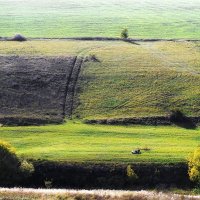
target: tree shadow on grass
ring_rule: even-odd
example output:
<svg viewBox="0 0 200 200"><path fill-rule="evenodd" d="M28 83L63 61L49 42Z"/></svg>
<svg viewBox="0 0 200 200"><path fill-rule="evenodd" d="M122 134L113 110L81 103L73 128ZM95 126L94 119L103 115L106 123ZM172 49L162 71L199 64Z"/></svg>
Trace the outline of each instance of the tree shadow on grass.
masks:
<svg viewBox="0 0 200 200"><path fill-rule="evenodd" d="M136 45L141 45L138 43L128 39L124 39L123 41L128 43Z"/></svg>
<svg viewBox="0 0 200 200"><path fill-rule="evenodd" d="M197 124L190 118L184 115L181 111L177 110L174 111L173 110L170 116L170 121L176 125L183 128L190 129L195 129L197 128Z"/></svg>

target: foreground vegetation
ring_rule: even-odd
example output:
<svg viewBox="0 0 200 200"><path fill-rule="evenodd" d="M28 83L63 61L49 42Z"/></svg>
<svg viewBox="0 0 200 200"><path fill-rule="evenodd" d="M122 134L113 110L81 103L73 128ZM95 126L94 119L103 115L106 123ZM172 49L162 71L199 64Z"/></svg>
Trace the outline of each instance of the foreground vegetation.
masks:
<svg viewBox="0 0 200 200"><path fill-rule="evenodd" d="M83 0L79 1L73 0L68 1L58 0L56 2L52 0L30 0L1 0L1 4L0 11L1 15L0 30L1 36L11 36L18 32L33 37L64 37L87 36L110 36L114 37L119 36L122 29L126 26L130 31L130 37L151 38L200 38L199 34L200 30L199 4L199 0L192 0L188 1L184 0L178 0L175 2L171 0L165 1L153 0L149 1L145 0L126 0L126 2L119 0Z"/></svg>
<svg viewBox="0 0 200 200"><path fill-rule="evenodd" d="M28 199L43 200L77 200L96 200L94 199L103 200L171 200L169 199L178 200L184 200L182 199L192 200L199 199L199 196L181 195L170 193L159 192L153 191L136 191L104 190L66 190L58 189L60 190L53 189L49 190L45 189L23 189L19 188L11 189L7 189L1 188L0 191L0 198L3 199L12 199L14 195L16 200L17 199L25 199L30 200Z"/></svg>
<svg viewBox="0 0 200 200"><path fill-rule="evenodd" d="M199 145L200 137L200 129L190 130L176 127L162 126L155 127L141 126L115 126L93 125L88 125L77 122L70 122L66 124L59 125L20 127L0 127L0 136L2 140L9 142L16 148L19 156L36 160L41 159L57 161L77 162L122 163L145 162L170 163L185 162L189 154ZM140 155L132 155L131 151L138 148L144 149Z"/></svg>
<svg viewBox="0 0 200 200"><path fill-rule="evenodd" d="M16 156L15 149L10 146L10 144L0 141L0 172L1 170L0 177L0 185L9 185L11 182L14 183L21 180L21 179L29 177L34 171L34 166L30 163L29 163L25 160L21 160Z"/></svg>

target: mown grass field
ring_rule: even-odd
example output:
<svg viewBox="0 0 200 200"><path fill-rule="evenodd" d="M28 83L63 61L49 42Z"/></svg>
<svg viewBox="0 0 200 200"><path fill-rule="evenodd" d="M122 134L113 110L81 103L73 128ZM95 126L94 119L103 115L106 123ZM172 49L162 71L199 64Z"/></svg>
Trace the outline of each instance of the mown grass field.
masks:
<svg viewBox="0 0 200 200"><path fill-rule="evenodd" d="M25 127L0 127L0 139L11 143L17 150L18 155L31 159L41 159L57 161L76 162L110 163L126 163L141 162L168 163L185 162L188 156L200 143L200 129L192 130L169 126L150 127L146 126L114 126L92 125L88 125L77 122L69 122L68 124L56 125ZM137 148L149 148L151 151L142 151L142 155L132 155L131 151Z"/></svg>
<svg viewBox="0 0 200 200"><path fill-rule="evenodd" d="M77 84L76 103L76 108L73 114L73 118L90 119L115 118L159 116L165 116L169 114L171 110L178 109L188 116L200 116L200 42L142 42L134 44L120 41L63 41L53 40L51 41L29 41L24 43L12 42L0 42L0 54L7 55L55 56L77 55L81 56L95 55L99 62L84 62Z"/></svg>
<svg viewBox="0 0 200 200"><path fill-rule="evenodd" d="M119 37L121 31L124 27L128 27L131 37L148 38L187 38L200 39L199 33L200 31L200 4L199 0L176 0L178 1L168 0L164 1L158 0L124 0L83 0L79 1L73 0L39 0L0 0L0 36L11 36L16 33L20 33L30 37L58 37L103 36Z"/></svg>

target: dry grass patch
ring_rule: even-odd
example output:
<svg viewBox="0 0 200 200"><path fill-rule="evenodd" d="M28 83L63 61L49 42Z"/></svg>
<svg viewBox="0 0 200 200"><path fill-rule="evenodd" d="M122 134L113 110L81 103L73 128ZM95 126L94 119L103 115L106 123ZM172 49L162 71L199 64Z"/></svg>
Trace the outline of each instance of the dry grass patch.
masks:
<svg viewBox="0 0 200 200"><path fill-rule="evenodd" d="M200 199L200 196L178 195L170 193L155 192L145 191L125 191L93 190L90 191L86 190L57 190L51 189L52 190L35 189L21 189L16 188L14 189L0 189L0 199L5 199L3 200L13 199L13 197L15 197L14 199L22 199L49 200L104 200L172 200L170 199L177 200L193 200Z"/></svg>

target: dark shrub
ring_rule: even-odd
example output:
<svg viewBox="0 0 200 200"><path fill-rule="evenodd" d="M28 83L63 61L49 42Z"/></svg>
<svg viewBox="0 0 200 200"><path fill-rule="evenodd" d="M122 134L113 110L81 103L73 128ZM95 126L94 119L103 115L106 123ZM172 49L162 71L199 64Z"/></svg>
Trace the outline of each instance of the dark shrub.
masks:
<svg viewBox="0 0 200 200"><path fill-rule="evenodd" d="M5 142L1 141L0 142L0 185L3 186L8 186L12 184L16 183L21 180L21 179L26 178L34 171L34 166L26 161L22 161L22 163L19 158L17 156L14 148L9 144Z"/></svg>
<svg viewBox="0 0 200 200"><path fill-rule="evenodd" d="M22 42L27 40L25 37L20 34L16 34L12 39L12 41L17 41Z"/></svg>
<svg viewBox="0 0 200 200"><path fill-rule="evenodd" d="M184 114L179 110L173 110L172 112L171 110L170 119L171 122L177 122L175 123L179 122L183 122L185 118Z"/></svg>
<svg viewBox="0 0 200 200"><path fill-rule="evenodd" d="M131 165L128 165L126 171L127 177L130 182L135 183L135 182L138 178L137 174L134 172L134 170Z"/></svg>
<svg viewBox="0 0 200 200"><path fill-rule="evenodd" d="M127 39L129 36L128 31L129 30L125 28L125 29L122 30L121 35L122 40L123 39Z"/></svg>
<svg viewBox="0 0 200 200"><path fill-rule="evenodd" d="M100 62L100 60L94 55L90 55L86 57L84 61L87 62Z"/></svg>
<svg viewBox="0 0 200 200"><path fill-rule="evenodd" d="M189 129L195 129L197 127L195 122L191 121L193 120L191 119L186 116L179 110L175 110L173 111L172 111L169 117L170 121L175 124L182 127Z"/></svg>
<svg viewBox="0 0 200 200"><path fill-rule="evenodd" d="M16 181L18 178L19 171L18 170L20 166L20 164L19 160L16 155L15 151L11 146L10 144L0 141L0 184L7 185L11 180Z"/></svg>

